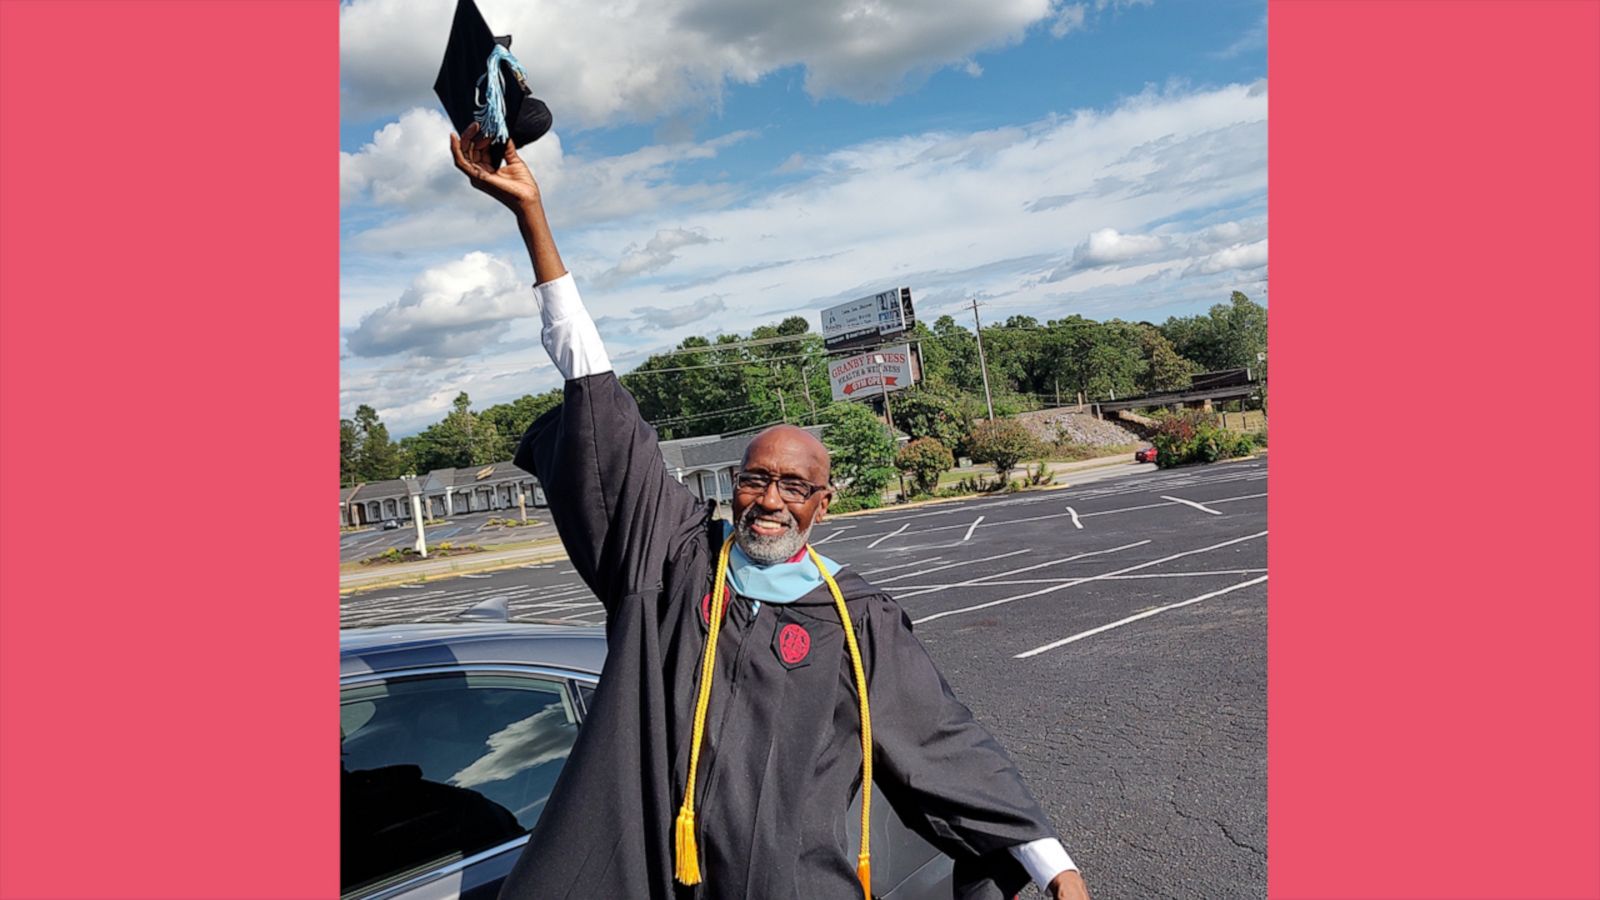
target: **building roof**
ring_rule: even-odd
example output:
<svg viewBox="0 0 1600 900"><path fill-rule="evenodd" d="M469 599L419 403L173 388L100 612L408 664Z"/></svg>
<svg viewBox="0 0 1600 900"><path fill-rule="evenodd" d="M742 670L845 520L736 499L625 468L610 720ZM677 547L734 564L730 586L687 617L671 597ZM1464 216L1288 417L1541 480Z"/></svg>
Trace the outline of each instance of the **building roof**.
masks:
<svg viewBox="0 0 1600 900"><path fill-rule="evenodd" d="M515 465L511 460L481 466L457 468L453 470L453 489L470 489L479 486L495 485L511 482L533 480L533 476Z"/></svg>
<svg viewBox="0 0 1600 900"><path fill-rule="evenodd" d="M742 460L746 449L759 431L722 438L714 437L681 447L681 462L677 467L687 469L718 468L739 464ZM820 439L825 426L816 425L803 428L807 432ZM670 457L667 462L672 465Z"/></svg>
<svg viewBox="0 0 1600 900"><path fill-rule="evenodd" d="M369 501L408 496L413 493L420 493L420 484L414 479L400 478L368 483L358 486L359 494L358 501Z"/></svg>
<svg viewBox="0 0 1600 900"><path fill-rule="evenodd" d="M658 442L668 468L685 468L685 459L684 455L686 448L714 442L720 439L718 435L710 435Z"/></svg>

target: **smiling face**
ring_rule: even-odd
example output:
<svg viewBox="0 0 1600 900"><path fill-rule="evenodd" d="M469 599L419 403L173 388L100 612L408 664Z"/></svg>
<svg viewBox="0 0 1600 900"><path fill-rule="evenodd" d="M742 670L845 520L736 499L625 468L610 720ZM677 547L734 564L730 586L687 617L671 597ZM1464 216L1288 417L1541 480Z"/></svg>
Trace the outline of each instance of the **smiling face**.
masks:
<svg viewBox="0 0 1600 900"><path fill-rule="evenodd" d="M794 425L779 425L761 432L750 444L745 454L741 471L767 476L771 481L760 493L740 487L735 490L732 502L735 542L747 557L761 565L787 561L805 546L812 526L824 518L832 492L827 486L831 466L827 450L813 435ZM778 479L793 479L821 487L801 502L784 500Z"/></svg>

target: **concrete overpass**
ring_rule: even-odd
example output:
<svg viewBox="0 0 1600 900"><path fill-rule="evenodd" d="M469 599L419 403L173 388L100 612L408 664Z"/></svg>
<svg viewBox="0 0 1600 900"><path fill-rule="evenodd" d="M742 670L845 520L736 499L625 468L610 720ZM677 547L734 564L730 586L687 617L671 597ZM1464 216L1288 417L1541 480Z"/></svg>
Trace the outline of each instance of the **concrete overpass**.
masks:
<svg viewBox="0 0 1600 900"><path fill-rule="evenodd" d="M1160 407L1185 407L1211 409L1214 403L1247 398L1257 393L1261 385L1260 381L1249 381L1241 384L1200 388L1190 388L1104 401L1096 401L1092 405L1098 415L1102 417L1106 413Z"/></svg>

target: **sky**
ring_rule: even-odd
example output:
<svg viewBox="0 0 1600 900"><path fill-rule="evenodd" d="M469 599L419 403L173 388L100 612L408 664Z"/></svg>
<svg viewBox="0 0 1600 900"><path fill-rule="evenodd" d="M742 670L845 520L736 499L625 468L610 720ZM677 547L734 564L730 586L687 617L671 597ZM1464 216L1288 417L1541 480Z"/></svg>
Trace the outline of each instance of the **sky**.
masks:
<svg viewBox="0 0 1600 900"><path fill-rule="evenodd" d="M690 335L736 333L801 314L818 330L823 307L909 285L920 321L948 314L969 325L974 297L986 324L1015 315L1151 321L1200 313L1239 290L1267 304L1266 9L1262 0L478 0L494 33L509 34L532 88L553 112L553 131L521 152L535 172L557 242L620 372ZM476 409L557 386L561 380L540 345L532 270L510 212L471 188L449 159L448 121L432 92L456 0L347 0L341 4L340 238L341 416L369 403L398 437L442 419L458 392L468 392Z"/></svg>

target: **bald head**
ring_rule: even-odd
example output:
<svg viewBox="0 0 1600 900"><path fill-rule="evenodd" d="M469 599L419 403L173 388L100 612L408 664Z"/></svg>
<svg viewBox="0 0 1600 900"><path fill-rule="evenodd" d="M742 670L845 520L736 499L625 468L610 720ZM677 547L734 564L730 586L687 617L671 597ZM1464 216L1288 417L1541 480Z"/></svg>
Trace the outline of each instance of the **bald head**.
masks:
<svg viewBox="0 0 1600 900"><path fill-rule="evenodd" d="M830 476L831 464L828 450L822 442L803 428L788 424L781 424L769 428L759 433L748 446L742 462L744 468L757 468L777 474L794 475L818 485L827 485Z"/></svg>

